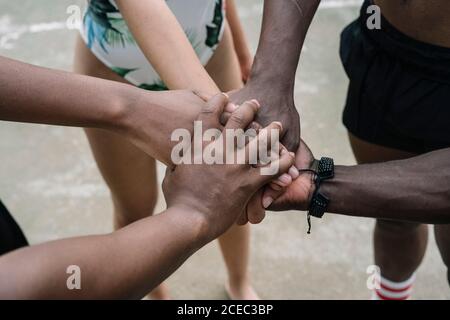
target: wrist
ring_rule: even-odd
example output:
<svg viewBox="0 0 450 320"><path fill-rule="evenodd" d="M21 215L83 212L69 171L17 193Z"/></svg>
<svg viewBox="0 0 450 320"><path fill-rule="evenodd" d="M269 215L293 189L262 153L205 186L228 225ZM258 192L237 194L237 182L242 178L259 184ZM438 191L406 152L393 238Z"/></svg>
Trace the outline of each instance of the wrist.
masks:
<svg viewBox="0 0 450 320"><path fill-rule="evenodd" d="M204 213L197 209L186 205L178 204L169 207L167 211L170 211L173 219L175 219L177 224L183 226L182 230L186 233L187 237L192 244L194 248L192 249L198 249L205 245L217 237L212 235L211 226L207 217Z"/></svg>
<svg viewBox="0 0 450 320"><path fill-rule="evenodd" d="M310 225L310 216L321 218L327 210L330 202L330 198L323 194L322 189L323 184L327 182L332 180L335 176L335 167L333 159L327 157L323 157L319 160L313 160L306 172L311 173L311 184L310 191L308 195L308 222Z"/></svg>
<svg viewBox="0 0 450 320"><path fill-rule="evenodd" d="M345 194L348 193L349 181L351 181L351 173L352 167L344 166L335 166L334 175L333 179L323 181L320 188L322 194L331 200L328 208L328 212L337 213L343 205L341 200L345 198Z"/></svg>
<svg viewBox="0 0 450 320"><path fill-rule="evenodd" d="M111 89L110 102L105 108L105 112L104 114L102 128L121 133L130 131L133 122L132 120L137 110L138 101L140 100L141 90L128 85L120 84Z"/></svg>
<svg viewBox="0 0 450 320"><path fill-rule="evenodd" d="M263 59L259 58L256 56L254 60L249 81L246 86L252 86L260 88L264 88L268 90L268 92L276 92L278 96L287 97L291 98L293 101L293 95L295 83L295 75L284 74L283 72L279 72L279 70L272 70L266 66L274 65L271 63L265 63Z"/></svg>
<svg viewBox="0 0 450 320"><path fill-rule="evenodd" d="M308 175L308 184L306 184L308 189L308 191L306 201L307 199L306 204L303 204L303 206L301 210L306 211L310 208L313 197L316 190L316 183L315 185L316 174L309 172Z"/></svg>
<svg viewBox="0 0 450 320"><path fill-rule="evenodd" d="M294 202L292 207L296 210L303 211L308 211L314 194L316 189L315 180L317 175L308 169L304 170L299 170L300 175L294 182L295 187L296 187L295 191L295 195L293 197Z"/></svg>

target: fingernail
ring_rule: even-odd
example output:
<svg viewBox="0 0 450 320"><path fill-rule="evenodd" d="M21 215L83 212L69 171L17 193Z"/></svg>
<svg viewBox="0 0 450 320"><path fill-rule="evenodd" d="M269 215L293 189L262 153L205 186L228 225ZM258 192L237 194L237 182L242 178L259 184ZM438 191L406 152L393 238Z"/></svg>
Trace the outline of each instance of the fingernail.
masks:
<svg viewBox="0 0 450 320"><path fill-rule="evenodd" d="M299 173L298 169L294 166L291 166L288 172L289 172L289 175L293 178L291 179L295 179L299 177Z"/></svg>
<svg viewBox="0 0 450 320"><path fill-rule="evenodd" d="M253 99L250 101L256 104L258 109L261 107L261 106L258 100L254 99Z"/></svg>
<svg viewBox="0 0 450 320"><path fill-rule="evenodd" d="M236 111L238 107L233 103L228 103L226 109L226 111L232 112Z"/></svg>
<svg viewBox="0 0 450 320"><path fill-rule="evenodd" d="M270 184L270 188L276 191L280 191L285 188L283 187L278 184L274 182Z"/></svg>
<svg viewBox="0 0 450 320"><path fill-rule="evenodd" d="M273 123L276 124L279 126L282 131L283 127L283 126L281 122L276 121L276 122Z"/></svg>
<svg viewBox="0 0 450 320"><path fill-rule="evenodd" d="M292 181L291 177L290 175L285 173L286 174L281 175L279 178L280 182L282 182L282 183L287 185L291 183Z"/></svg>
<svg viewBox="0 0 450 320"><path fill-rule="evenodd" d="M274 199L272 197L268 196L269 197L264 197L263 202L263 207L266 209L273 203Z"/></svg>

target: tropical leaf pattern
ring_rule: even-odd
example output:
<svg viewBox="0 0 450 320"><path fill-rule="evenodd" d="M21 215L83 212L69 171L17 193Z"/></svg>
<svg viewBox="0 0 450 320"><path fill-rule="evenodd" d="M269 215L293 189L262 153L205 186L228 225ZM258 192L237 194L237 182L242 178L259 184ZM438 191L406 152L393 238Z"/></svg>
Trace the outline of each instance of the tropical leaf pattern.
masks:
<svg viewBox="0 0 450 320"><path fill-rule="evenodd" d="M146 90L157 91L169 90L156 73L154 76L148 76L154 73L146 73L148 67L139 65L133 68L133 62L129 61L121 66L121 60L109 60L110 52L109 54L108 49L112 51L114 47L135 50L137 44L118 8L114 0L88 0L88 5L83 19L84 29L84 38L88 47L101 57L103 61L107 61L111 70L120 76L127 79L138 87ZM210 13L214 10L212 21L205 21L193 20L192 26L185 25L185 33L198 57L204 58L213 53L220 41L221 33L223 29L224 19L223 5L225 0L209 0L206 4ZM199 32L198 23L203 23L202 28L206 24L206 41L205 34ZM177 0L184 6L190 0ZM127 69L122 66L127 64ZM203 10L199 4L199 10ZM181 10L178 14L183 14Z"/></svg>
<svg viewBox="0 0 450 320"><path fill-rule="evenodd" d="M111 67L110 69L117 74L122 77L125 78L128 73L138 70L138 68L134 68L130 69L118 67Z"/></svg>
<svg viewBox="0 0 450 320"><path fill-rule="evenodd" d="M87 31L87 44L90 49L95 41L96 41L107 54L106 44L113 46L119 44L123 46L127 43L135 43L134 39L130 32L129 32L125 22L116 6L109 1L111 0L89 0L87 10L83 22Z"/></svg>
<svg viewBox="0 0 450 320"><path fill-rule="evenodd" d="M154 91L164 91L168 90L167 86L161 81L159 81L153 84L142 84L138 86L140 88L145 90Z"/></svg>
<svg viewBox="0 0 450 320"><path fill-rule="evenodd" d="M213 20L212 19L211 25L206 26L207 30L207 38L205 42L205 44L209 47L213 48L214 47L219 43L220 39L220 35L224 19L222 8L223 6L223 0L215 0L216 2Z"/></svg>

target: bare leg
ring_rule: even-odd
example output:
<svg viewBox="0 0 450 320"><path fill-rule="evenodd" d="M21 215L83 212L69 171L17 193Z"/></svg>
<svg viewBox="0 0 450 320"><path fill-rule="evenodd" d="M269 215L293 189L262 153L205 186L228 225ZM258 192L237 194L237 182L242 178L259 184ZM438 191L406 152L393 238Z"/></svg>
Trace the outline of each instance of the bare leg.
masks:
<svg viewBox="0 0 450 320"><path fill-rule="evenodd" d="M449 285L450 287L450 225L435 225L434 228L435 236L437 244L444 262L447 267L447 277Z"/></svg>
<svg viewBox="0 0 450 320"><path fill-rule="evenodd" d="M114 225L116 230L143 218L152 215L157 199L156 161L124 139L112 133L97 129L85 129L96 161L101 173L111 192L114 206ZM76 50L74 71L78 73L116 81L125 82L122 78L113 73L93 56L82 41L78 38ZM150 297L154 299L165 299L169 298L167 290L163 284L150 292Z"/></svg>
<svg viewBox="0 0 450 320"><path fill-rule="evenodd" d="M421 263L426 249L428 237L428 226L419 224L402 222L396 222L378 219L374 231L374 240L375 262L381 269L383 276L392 281L399 282L407 280L415 271ZM350 140L357 162L361 164L403 159L415 156L413 154L376 145L370 144L355 137L350 134Z"/></svg>
<svg viewBox="0 0 450 320"><path fill-rule="evenodd" d="M229 283L225 286L231 299L255 300L259 298L251 285L248 272L248 268L250 249L250 225L238 226L236 225L219 238L219 242L228 271L229 277ZM234 49L232 36L228 26L226 26L225 34L222 41L215 54L206 67L207 71L221 90L227 92L242 87L242 83L239 64Z"/></svg>
<svg viewBox="0 0 450 320"><path fill-rule="evenodd" d="M156 179L153 175L155 171L154 166L154 161L119 137L99 130L87 130L88 137L101 172L111 191L115 209L115 226L119 228L152 213L156 199ZM235 226L219 240L230 276L230 297L238 299L253 299L257 297L250 284L248 274L249 236L249 226L243 227ZM223 92L239 88L242 84L238 62L234 50L230 31L227 26L224 38L210 62L206 68ZM75 70L79 73L117 81L125 81L112 72L93 56L80 39L78 39ZM151 298L164 298L168 296L165 287L160 287L151 293Z"/></svg>

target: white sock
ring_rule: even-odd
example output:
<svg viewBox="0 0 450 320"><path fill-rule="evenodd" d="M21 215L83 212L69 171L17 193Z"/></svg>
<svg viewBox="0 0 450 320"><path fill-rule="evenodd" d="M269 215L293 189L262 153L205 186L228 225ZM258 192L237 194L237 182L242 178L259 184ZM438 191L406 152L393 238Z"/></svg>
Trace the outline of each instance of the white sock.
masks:
<svg viewBox="0 0 450 320"><path fill-rule="evenodd" d="M412 286L414 282L415 278L415 273L410 278L404 281L400 282L395 282L387 279L382 276L380 278L380 289L374 289L373 293L372 300L408 300L411 296L412 290Z"/></svg>

